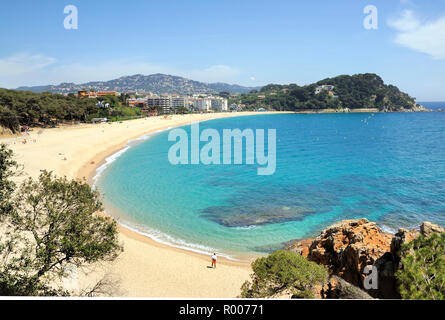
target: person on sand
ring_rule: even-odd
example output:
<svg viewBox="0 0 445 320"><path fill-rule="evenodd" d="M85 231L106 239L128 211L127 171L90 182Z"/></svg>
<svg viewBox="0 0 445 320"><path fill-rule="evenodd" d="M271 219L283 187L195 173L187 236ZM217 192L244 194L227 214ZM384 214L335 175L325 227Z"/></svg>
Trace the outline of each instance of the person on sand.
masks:
<svg viewBox="0 0 445 320"><path fill-rule="evenodd" d="M216 253L213 253L212 258L212 268L216 268L216 264L217 258Z"/></svg>

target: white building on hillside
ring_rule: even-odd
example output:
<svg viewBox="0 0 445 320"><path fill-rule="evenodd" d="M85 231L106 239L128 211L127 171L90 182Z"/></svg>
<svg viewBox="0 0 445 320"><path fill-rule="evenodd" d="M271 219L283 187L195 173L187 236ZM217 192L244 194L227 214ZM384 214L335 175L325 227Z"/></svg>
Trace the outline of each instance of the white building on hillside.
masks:
<svg viewBox="0 0 445 320"><path fill-rule="evenodd" d="M323 91L327 91L330 92L334 90L335 86L331 85L320 85L322 86L318 86L315 91L315 94L318 94Z"/></svg>

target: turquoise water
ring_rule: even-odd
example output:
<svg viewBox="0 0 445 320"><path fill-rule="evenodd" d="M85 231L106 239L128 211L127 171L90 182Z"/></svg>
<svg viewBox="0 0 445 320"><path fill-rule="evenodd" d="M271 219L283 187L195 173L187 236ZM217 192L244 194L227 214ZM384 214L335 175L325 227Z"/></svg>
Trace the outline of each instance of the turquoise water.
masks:
<svg viewBox="0 0 445 320"><path fill-rule="evenodd" d="M426 220L445 225L445 113L430 113L350 114L303 114L247 116L207 121L200 124L201 131L207 128L221 130L229 128L277 129L277 166L275 174L270 176L257 176L257 165L171 165L168 159L168 149L175 143L168 141L168 131L159 133L129 148L107 166L96 183L104 198L107 210L122 223L161 241L203 252L216 251L233 257L270 252L281 247L289 240L312 236L328 225L339 220L366 217L389 231L402 227L413 227ZM261 224L250 224L252 216L278 217Z"/></svg>

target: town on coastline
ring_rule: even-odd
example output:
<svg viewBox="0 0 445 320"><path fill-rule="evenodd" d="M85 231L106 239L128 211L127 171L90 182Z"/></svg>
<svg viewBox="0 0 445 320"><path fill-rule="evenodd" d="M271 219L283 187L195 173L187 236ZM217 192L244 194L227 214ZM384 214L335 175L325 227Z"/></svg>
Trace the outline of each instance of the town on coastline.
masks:
<svg viewBox="0 0 445 320"><path fill-rule="evenodd" d="M228 99L224 97L210 94L196 94L190 95L168 94L155 94L151 92L140 91L126 92L120 93L116 91L95 91L79 90L77 94L77 98L95 98L99 100L97 106L104 108L110 107L110 103L104 103L100 101L100 97L111 96L125 96L127 105L131 108L139 108L145 114L150 115L191 112L225 112L229 110L228 103ZM242 108L238 105L231 105L230 110L239 110Z"/></svg>
<svg viewBox="0 0 445 320"><path fill-rule="evenodd" d="M97 106L101 108L109 108L110 104L101 100L100 97L111 96L122 96L129 108L139 108L143 114L151 115L184 113L187 112L216 112L241 111L247 106L239 102L240 98L240 94L227 92L221 92L218 94L197 93L188 95L172 94L157 94L146 90L121 92L113 91L99 91L82 89L84 90L78 90L77 95L78 99L87 98L98 99ZM335 85L318 85L314 91L315 95L325 92L334 99L339 98L334 92ZM255 111L266 111L266 108L262 107L261 101L267 97L264 93L257 95L259 105ZM290 89L283 88L280 92L287 93ZM277 92L272 92L269 96L276 96ZM229 100L231 103L229 107Z"/></svg>
<svg viewBox="0 0 445 320"><path fill-rule="evenodd" d="M186 79L165 75L162 82L153 80L151 76L144 76L144 82L137 82L141 77L130 76L104 82L75 85L64 84L54 87L24 87L16 90L0 89L0 135L14 134L30 127L52 127L62 123L66 124L108 122L120 121L152 116L163 115L167 117L172 114L256 111L282 111L300 113L365 113L388 112L420 112L431 111L416 102L415 98L399 90L396 86L384 83L383 79L376 74L368 74L342 75L325 79L308 85L300 86L292 83L286 85L270 84L260 88L250 88L220 83L206 84Z"/></svg>

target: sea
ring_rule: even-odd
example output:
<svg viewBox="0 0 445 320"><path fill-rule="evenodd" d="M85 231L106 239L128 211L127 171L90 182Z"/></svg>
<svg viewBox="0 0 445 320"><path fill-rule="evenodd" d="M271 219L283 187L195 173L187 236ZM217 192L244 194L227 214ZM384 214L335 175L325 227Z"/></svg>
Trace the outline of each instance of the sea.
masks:
<svg viewBox="0 0 445 320"><path fill-rule="evenodd" d="M245 116L211 120L200 123L200 130L213 129L223 135L223 129L276 129L276 169L273 175L258 175L258 164L171 164L168 156L169 150L175 142L168 139L170 129L154 133L129 142L123 150L107 158L104 165L98 169L94 184L101 194L107 212L121 224L162 243L206 254L216 252L222 256L240 260L266 254L283 247L292 240L316 236L323 228L344 219L366 218L377 223L385 231L394 232L400 227L415 228L425 220L445 226L445 112L440 112L422 113L295 114L281 114ZM421 102L424 106L437 110L445 107L445 102ZM191 126L182 127L191 138Z"/></svg>

